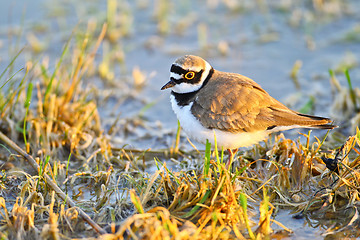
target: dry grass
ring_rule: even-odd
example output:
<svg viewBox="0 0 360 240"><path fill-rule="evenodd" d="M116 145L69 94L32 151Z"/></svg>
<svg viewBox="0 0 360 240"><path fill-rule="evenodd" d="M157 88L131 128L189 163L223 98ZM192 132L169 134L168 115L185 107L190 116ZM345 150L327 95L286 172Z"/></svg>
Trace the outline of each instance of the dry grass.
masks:
<svg viewBox="0 0 360 240"><path fill-rule="evenodd" d="M99 112L103 102L114 95L121 100L135 98L136 94L146 83L147 76L138 68L134 68L130 83L117 83L114 72L114 62L123 63L125 52L115 43L131 35L132 14L127 6L120 9L116 1L108 0L109 8L106 16L108 24L100 27L91 19L84 30L76 28L65 45L61 55L52 66L46 58L39 62L28 61L24 69L14 70L14 63L22 51L14 57L0 77L2 83L0 99L0 130L15 143L2 140L0 156L0 239L68 239L73 238L110 239L242 239L285 238L291 236L292 230L287 228L287 223L276 221L277 212L290 208L297 218L310 219L325 231L324 235L336 237L360 237L359 224L360 145L359 118L360 90L351 84L350 75L345 70L348 86L341 86L333 71L331 77L335 100L332 110L338 121L348 129L353 129L352 136L346 138L339 131L321 139L305 134L301 137L304 142L287 139L281 134L237 155L231 170L225 168L223 151L212 150L208 144L204 153L194 152L184 152L179 148L180 128L174 137L175 146L165 150L114 149L110 144L114 131L132 132L131 124L145 126L141 119L141 110L138 119L124 120L119 115L106 133ZM159 33L163 35L170 34L168 9L174 7L167 1L157 1L162 6L154 9L153 14ZM337 6L342 6L341 1L312 1L313 12L338 17ZM89 87L87 81L92 78L101 79L103 84L120 90L115 93L99 97L100 93ZM211 46L208 34L209 25L201 23L197 27L199 48L206 52ZM222 2L233 13L257 7L266 13L269 9L262 0L247 6L239 6L233 1ZM32 52L42 52L46 46L40 43L34 34L30 36ZM183 162L194 162L198 160L198 164L189 164L182 170L172 170L169 166L172 161L179 165ZM293 2L286 6L285 2L277 8L296 14ZM193 17L187 22L179 22L178 29L184 29L194 23ZM217 47L221 54L227 54L228 43L224 42ZM307 16L304 12L299 19L294 16L294 27ZM99 48L103 58L101 62L94 61ZM153 173L145 172L151 164L156 165ZM206 1L210 9L220 2ZM86 220L86 216L90 216L99 228ZM299 65L291 74L297 79ZM326 163L334 167L335 171L328 170Z"/></svg>
<svg viewBox="0 0 360 240"><path fill-rule="evenodd" d="M328 227L327 233L339 232L346 235L359 236L359 232L355 229L350 230L349 226L357 221L359 172L359 154L360 140L357 136L353 136L348 139L341 150L339 161L340 175L328 170L320 157L334 158L334 153L325 154L320 150L321 144L320 140L312 144L303 145L278 135L273 144L263 147L257 147L258 153L248 153L248 157L255 157L256 161L247 162L239 161L234 173L229 173L223 164L217 162L216 157L211 162L207 175L202 171L172 172L167 169L165 164L153 175L148 179L146 187L138 191L138 197L133 189L130 193L131 199L138 213L130 217L118 226L112 225L111 229L113 233L102 237L106 239L150 238L207 239L224 239L233 238L260 239L274 235L285 237L291 234L291 230L286 227L286 223L279 223L273 219L273 213L285 207L303 215L296 215L296 217L313 216L325 216L339 214L346 219L347 224ZM272 231L272 223L280 226L283 230ZM256 156L260 152L266 153L263 157ZM320 222L326 227L328 223L324 221ZM349 209L353 209L353 214L348 214Z"/></svg>

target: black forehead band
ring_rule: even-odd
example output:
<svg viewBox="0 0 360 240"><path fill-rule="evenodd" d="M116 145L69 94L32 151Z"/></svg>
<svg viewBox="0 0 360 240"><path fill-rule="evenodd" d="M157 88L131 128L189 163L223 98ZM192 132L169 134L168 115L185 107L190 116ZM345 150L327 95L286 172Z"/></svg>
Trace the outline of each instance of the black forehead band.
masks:
<svg viewBox="0 0 360 240"><path fill-rule="evenodd" d="M174 64L172 64L170 71L174 73L176 73L180 75L183 74L187 73L188 71L183 69L183 68L180 67Z"/></svg>

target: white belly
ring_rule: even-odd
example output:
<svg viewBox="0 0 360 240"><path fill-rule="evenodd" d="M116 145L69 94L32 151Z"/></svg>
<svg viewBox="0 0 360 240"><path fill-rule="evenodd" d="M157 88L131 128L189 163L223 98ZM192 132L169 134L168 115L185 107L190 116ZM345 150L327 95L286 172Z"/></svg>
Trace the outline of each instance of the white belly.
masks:
<svg viewBox="0 0 360 240"><path fill-rule="evenodd" d="M226 132L221 130L215 129L208 129L202 126L200 122L191 114L192 103L184 107L178 106L174 96L170 94L170 98L173 110L176 114L182 128L190 139L197 141L201 143L206 143L207 139L214 147L214 136L216 136L217 144L220 150L222 146L225 149L233 149L241 147L245 147L250 146L266 138L268 134L266 131L249 132L241 133L236 133Z"/></svg>

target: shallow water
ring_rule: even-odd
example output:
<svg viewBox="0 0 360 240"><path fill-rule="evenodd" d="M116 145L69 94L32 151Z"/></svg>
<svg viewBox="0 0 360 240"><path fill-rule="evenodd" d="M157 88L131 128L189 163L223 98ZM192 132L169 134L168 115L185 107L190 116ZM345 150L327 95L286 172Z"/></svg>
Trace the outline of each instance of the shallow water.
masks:
<svg viewBox="0 0 360 240"><path fill-rule="evenodd" d="M306 23L305 20L300 21L300 26L296 28L289 26L289 13L284 13L273 9L264 14L254 9L239 14L229 13L223 8L208 10L198 2L194 8L201 12L194 24L184 31L183 35L174 34L164 38L164 45L150 52L145 49L127 52L127 65L138 65L146 71L156 71L156 75L148 84L144 91L146 98L157 101L156 105L144 115L151 121L160 120L164 127L176 129L176 118L168 101L169 91L159 91L160 87L168 80L170 64L181 55L191 53L203 56L218 70L241 73L253 79L272 95L295 110L299 110L313 95L315 98L315 107L311 113L322 116L333 117L329 111L332 104L332 98L328 70L337 69L344 59L353 59L355 66L350 72L353 82L353 87L360 87L360 74L359 67L360 47L359 40L353 42L345 40L347 34L360 25L358 25L360 17L355 13L359 6L353 2L349 6L354 13L333 18ZM208 23L208 42L211 47L206 50L201 50L197 41L197 33L196 24L203 22ZM300 89L296 87L289 75L294 63L298 60L303 61L298 78ZM224 57L216 51L218 41L228 41L230 51ZM311 36L316 49L309 49L306 43L307 36ZM264 35L275 35L275 40L267 42L260 42ZM338 77L342 85L347 86L344 77L342 73ZM146 60L140 63L138 58Z"/></svg>
<svg viewBox="0 0 360 240"><path fill-rule="evenodd" d="M316 100L315 108L312 113L319 115L332 117L329 112L332 100L328 69L337 69L346 58L354 62L354 66L350 71L354 87L360 87L360 31L355 29L360 27L360 6L356 0L346 2L347 10L339 14L319 13L311 14L307 1L300 2L296 8L281 10L275 3L258 7L253 1L246 1L240 10L230 10L221 5L213 9L207 8L203 1L184 1L178 5L174 2L168 20L170 27L168 35L159 36L156 23L153 18L153 1L149 1L147 9L139 9L133 1L129 2L129 8L133 18L133 23L130 36L120 40L125 53L125 62L123 67L115 66L116 82L125 77L131 77L132 67L139 66L140 70L149 76L153 73L152 77L147 78L146 86L138 94L138 99L126 101L114 109L118 99L112 98L99 110L104 119L104 127L106 130L119 112L123 118L134 119L146 103L156 103L146 111L141 118L147 127L135 127L133 134L127 135L119 133L114 145L120 147L126 144L135 149L151 149L167 148L172 144L177 125L176 118L171 109L169 98L169 91L160 91L161 86L168 81L170 66L177 57L189 53L203 56L218 70L241 73L253 79L274 97L298 110L308 101L310 96L314 96ZM100 1L92 1L83 5L77 1L52 1L52 5L46 0L24 1L3 1L0 10L0 72L6 67L15 52L16 37L9 38L9 30L22 29L19 47L28 43L26 36L38 26L44 26L46 31L35 33L46 46L43 52L36 54L26 51L15 64L15 69L20 68L27 59L40 60L47 56L53 61L59 58L64 43L78 22L86 23L90 16L100 21L105 17L106 5ZM309 227L304 220L292 219L288 211L283 210L274 218L295 232L289 239L320 239L323 231ZM302 60L302 66L299 72L299 89L290 77L290 71L297 60ZM204 49L198 39L199 24L205 24L207 31L206 40L208 44ZM223 56L216 47L220 41L227 42L229 51ZM193 17L195 19L181 32L178 27L179 22ZM297 28L290 26L289 22L295 21L297 13L301 15ZM356 40L349 40L348 36L350 32L355 32ZM311 50L306 41L309 36L312 40L309 44L316 44ZM346 85L345 79L341 73L339 79L342 85ZM190 149L183 137L181 147ZM154 41L150 48L144 46L150 41ZM102 81L95 79L95 85ZM110 89L116 93L120 89Z"/></svg>
<svg viewBox="0 0 360 240"><path fill-rule="evenodd" d="M247 2L243 10L233 12L222 6L212 9L207 8L201 1L186 1L175 9L175 13L168 17L169 23L176 26L188 16L194 16L193 24L181 32L175 28L170 29L169 34L159 38L161 43L149 49L144 46L150 39L158 35L156 24L153 19L153 4L151 0L147 9L138 9L134 3L129 3L133 20L133 26L130 37L121 39L124 47L126 72L120 72L118 67L115 71L117 78L129 76L134 66L139 66L142 71L148 74L155 72L155 76L148 79L141 95L148 102L156 101L155 105L145 112L145 117L152 121L159 121L167 128L176 128L176 118L172 111L168 101L169 91L160 91L161 86L168 81L170 66L177 57L189 53L203 56L218 70L240 73L253 79L274 97L292 106L295 110L300 108L309 100L309 96L316 96L316 107L313 113L324 116L330 116L328 107L332 103L328 70L337 68L349 51L353 55L355 66L350 72L354 87L360 86L360 71L358 62L360 55L359 37L353 41L345 40L347 33L354 32L359 25L360 16L356 14L360 9L355 0L347 4L350 13L332 17L325 13L323 18L308 20L300 19L297 27L291 27L289 23L296 11L303 11L303 15L309 14L307 3L299 3L297 9L282 10L275 4L265 11L260 11L255 3ZM0 11L0 33L2 45L0 66L3 70L10 59L8 46L14 46L7 37L9 29L23 28L20 46L27 44L26 35L40 24L48 28L43 33L35 33L47 46L44 52L30 58L40 60L47 55L52 59L57 59L61 53L61 48L78 21L84 22L92 16L100 21L103 17L106 6L100 2L94 1L83 6L75 1L70 1L65 4L60 1L50 5L45 0L25 1L5 1ZM299 72L299 80L300 90L296 88L289 75L296 60L302 60L302 66ZM198 23L207 25L207 48L202 50L198 40ZM130 104L121 106L117 110L127 116L138 113L140 106L136 107ZM220 41L228 42L229 52L223 57L216 48ZM311 36L316 48L309 49L306 43L307 36ZM85 14L94 7L98 7L99 12ZM340 83L346 85L345 78L339 75ZM294 104L294 94L299 96ZM112 114L105 109L104 115ZM59 10L57 6L62 6L63 12ZM56 13L60 17L53 17ZM109 101L109 108L113 103ZM29 59L28 55L23 58Z"/></svg>

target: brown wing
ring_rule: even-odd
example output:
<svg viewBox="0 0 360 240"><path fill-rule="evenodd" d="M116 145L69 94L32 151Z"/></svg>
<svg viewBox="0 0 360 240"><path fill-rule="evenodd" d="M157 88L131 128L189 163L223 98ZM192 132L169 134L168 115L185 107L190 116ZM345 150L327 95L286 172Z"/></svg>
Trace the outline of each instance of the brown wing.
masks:
<svg viewBox="0 0 360 240"><path fill-rule="evenodd" d="M275 127L296 125L314 127L320 127L325 128L333 125L325 125L331 121L325 118L303 115L291 110L273 98L256 83L252 80L242 75L215 71L211 81L201 89L192 107L191 111L196 117L206 128L215 129L232 132L249 132L258 131L275 128Z"/></svg>

